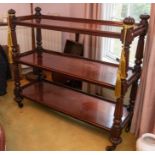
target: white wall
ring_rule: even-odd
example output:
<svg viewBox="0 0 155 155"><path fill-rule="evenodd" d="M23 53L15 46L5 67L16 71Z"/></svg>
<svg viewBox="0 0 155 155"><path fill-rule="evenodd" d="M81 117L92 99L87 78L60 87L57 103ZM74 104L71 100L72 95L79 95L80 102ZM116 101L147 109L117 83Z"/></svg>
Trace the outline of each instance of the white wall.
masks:
<svg viewBox="0 0 155 155"><path fill-rule="evenodd" d="M41 7L42 11L41 10L42 14L49 14L47 15L53 14L57 14L63 16L69 16L70 14L70 3L58 3L60 4L56 3L34 3L34 8L38 6L39 7Z"/></svg>
<svg viewBox="0 0 155 155"><path fill-rule="evenodd" d="M0 3L0 16L1 20L3 17L7 17L8 11L10 9L14 9L18 15L19 16L23 15L30 14L30 4L28 3Z"/></svg>
<svg viewBox="0 0 155 155"><path fill-rule="evenodd" d="M84 3L34 3L34 8L38 6L42 8L42 13L45 14L55 14L55 13L60 15L63 16L81 17L83 16L84 8ZM8 10L12 8L12 9L16 10L16 12L18 16L30 14L30 3L0 3L0 17L7 16L7 14Z"/></svg>

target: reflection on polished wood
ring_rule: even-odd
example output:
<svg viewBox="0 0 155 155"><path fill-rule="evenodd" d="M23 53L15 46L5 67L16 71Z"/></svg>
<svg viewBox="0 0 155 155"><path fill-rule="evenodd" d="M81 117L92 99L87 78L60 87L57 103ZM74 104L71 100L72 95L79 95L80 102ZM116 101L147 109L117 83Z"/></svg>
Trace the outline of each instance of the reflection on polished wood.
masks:
<svg viewBox="0 0 155 155"><path fill-rule="evenodd" d="M74 22L68 21L62 21L43 19L42 19L39 24L35 19L29 19L31 20L26 20L18 21L17 19L16 23L17 25L33 27L38 27L46 29L50 29L58 31L63 31L68 32L88 34L92 35L101 36L116 38L120 38L121 36L120 29L119 32L105 31L104 31L107 27L107 26L94 23L93 24L87 23Z"/></svg>
<svg viewBox="0 0 155 155"><path fill-rule="evenodd" d="M76 91L72 91L72 90L55 85L48 82L43 81L41 82L36 82L35 84L29 85L24 88L22 92L22 95L27 98L38 102L48 106L53 109L64 113L69 115L73 117L95 125L95 126L103 128L109 131L112 126L114 110L115 108L115 104L87 95L81 93ZM128 115L126 108L125 109L124 107L123 112L122 122L124 122Z"/></svg>
<svg viewBox="0 0 155 155"><path fill-rule="evenodd" d="M65 56L62 54L56 54L52 52L50 53L43 52L41 56L39 57L36 52L34 53L23 56L19 58L19 62L24 64L33 66L40 67L46 69L50 71L54 71L65 74L71 76L90 82L98 84L105 86L109 88L113 88L114 90L116 79L116 75L118 67L114 65L110 65L107 63L102 63L91 61L85 60L87 59L82 59L75 57L69 57ZM132 76L132 72L130 69L128 72L128 76L129 78Z"/></svg>

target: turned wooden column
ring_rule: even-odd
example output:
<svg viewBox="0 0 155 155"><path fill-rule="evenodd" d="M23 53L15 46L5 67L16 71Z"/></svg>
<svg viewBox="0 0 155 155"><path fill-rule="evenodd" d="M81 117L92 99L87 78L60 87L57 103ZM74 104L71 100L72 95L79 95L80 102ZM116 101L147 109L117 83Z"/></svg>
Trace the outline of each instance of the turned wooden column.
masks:
<svg viewBox="0 0 155 155"><path fill-rule="evenodd" d="M8 12L9 16L8 18L8 22L9 26L12 39L12 50L13 64L13 68L14 76L15 86L14 90L15 100L18 104L19 107L23 107L22 100L23 98L21 94L22 88L21 90L20 82L20 78L19 65L17 61L19 54L19 50L17 44L16 32L15 28L16 30L16 24L15 26L14 22L16 19L15 14L16 12L12 9L11 8Z"/></svg>
<svg viewBox="0 0 155 155"><path fill-rule="evenodd" d="M112 143L112 146L109 146L105 149L108 150L114 150L119 143L121 143L122 140L121 135L122 129L121 125L122 121L123 108L123 104L124 96L127 90L127 88L126 79L121 79L121 94L120 98L117 98L115 107L114 116L113 125L111 131L111 135L110 139ZM127 73L129 64L129 54L130 44L132 43L133 39L132 35L133 27L129 28L125 30L125 27L124 27L121 32L121 40L123 45L122 45L125 51L126 67L126 75L127 77ZM133 18L128 17L124 19L123 22L124 25L132 26L135 22ZM125 41L124 39L125 37Z"/></svg>
<svg viewBox="0 0 155 155"><path fill-rule="evenodd" d="M138 44L135 57L136 58L135 62L134 71L137 72L141 72L141 67L143 56L144 48L144 44L145 38L148 28L148 20L150 16L148 15L141 15L140 17L141 19L140 24L144 25L145 29L145 30L142 35L139 36Z"/></svg>
<svg viewBox="0 0 155 155"><path fill-rule="evenodd" d="M42 41L41 28L36 28L36 34L37 48L38 55L41 55L42 53ZM41 21L41 8L40 7L36 7L35 9L36 13L35 14L36 18L36 22L39 24Z"/></svg>
<svg viewBox="0 0 155 155"><path fill-rule="evenodd" d="M145 37L147 32L148 26L148 20L150 16L148 15L141 15L140 17L141 19L140 24L144 25L145 29L145 30L139 37L138 44L135 57L135 64L134 69L133 71L137 73L137 75L138 73L140 78L141 71L142 59L143 59L144 45ZM129 111L131 115L131 119L128 125L127 126L126 131L129 131L130 130L131 122L133 114L134 107L137 93L138 85L138 83L139 77L132 85L130 95L130 104L128 110Z"/></svg>
<svg viewBox="0 0 155 155"><path fill-rule="evenodd" d="M41 63L42 61L42 54L43 50L42 45L42 39L41 28L36 28L36 40L37 48L36 46L38 57L38 63ZM35 9L36 13L35 14L36 18L36 22L39 24L41 20L41 8L40 7L36 7ZM41 69L37 68L35 68L35 72L38 76L38 80L42 80L43 78L43 74Z"/></svg>
<svg viewBox="0 0 155 155"><path fill-rule="evenodd" d="M125 52L126 66L126 76L128 76L127 72L129 67L129 54L131 53L129 53L131 42L132 44L133 38L132 34L134 27L130 27L132 28L128 28L127 30L125 39L125 43L123 43L124 41L125 32L125 28L122 30L121 35L122 33L121 38L122 44L124 44L123 47L124 45ZM128 17L124 19L123 22L124 25L131 26L135 24L135 22L134 18Z"/></svg>
<svg viewBox="0 0 155 155"><path fill-rule="evenodd" d="M31 28L31 32L32 42L32 48L34 51L35 47L35 33L34 28ZM30 3L31 16L32 14L33 16L33 3Z"/></svg>

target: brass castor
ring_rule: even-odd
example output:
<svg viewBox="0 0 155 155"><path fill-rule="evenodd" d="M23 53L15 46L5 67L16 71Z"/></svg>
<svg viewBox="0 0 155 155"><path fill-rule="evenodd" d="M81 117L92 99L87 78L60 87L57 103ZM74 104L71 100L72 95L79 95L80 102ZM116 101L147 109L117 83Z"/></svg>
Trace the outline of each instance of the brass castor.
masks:
<svg viewBox="0 0 155 155"><path fill-rule="evenodd" d="M21 96L19 96L15 98L15 100L18 104L18 107L22 108L23 106L23 102L22 104L23 97Z"/></svg>
<svg viewBox="0 0 155 155"><path fill-rule="evenodd" d="M113 146L108 146L106 147L106 151L114 151L116 149L116 145L111 145Z"/></svg>
<svg viewBox="0 0 155 155"><path fill-rule="evenodd" d="M18 103L18 106L21 108L24 106L23 103Z"/></svg>

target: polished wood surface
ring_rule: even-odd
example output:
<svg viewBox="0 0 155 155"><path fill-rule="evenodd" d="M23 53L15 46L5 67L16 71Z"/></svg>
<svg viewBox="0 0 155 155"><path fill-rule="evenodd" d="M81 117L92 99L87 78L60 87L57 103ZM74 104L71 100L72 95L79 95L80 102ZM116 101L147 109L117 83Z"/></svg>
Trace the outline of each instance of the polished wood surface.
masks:
<svg viewBox="0 0 155 155"><path fill-rule="evenodd" d="M39 22L40 26L46 25L55 26L60 26L72 28L85 29L83 28L94 30L104 30L104 28L110 28L108 27L112 28L112 26L100 25L101 24L91 23L92 24L88 23L84 23L69 21L50 20L46 19L41 19L40 24ZM36 20L34 19L32 20L25 20L19 22L24 23L38 24ZM116 32L112 29L111 30L112 32Z"/></svg>
<svg viewBox="0 0 155 155"><path fill-rule="evenodd" d="M55 20L41 19L39 24L36 19L31 20L31 19L29 20L17 20L15 23L18 25L33 27L39 27L41 28L54 30L59 31L63 31L67 32L87 34L91 35L102 36L115 38L119 38L121 37L121 33L120 32L104 31L104 29L108 26L102 25L93 24L83 23L67 21L59 21Z"/></svg>
<svg viewBox="0 0 155 155"><path fill-rule="evenodd" d="M105 86L109 88L113 88L114 90L116 79L116 75L118 67L116 66L112 66L107 64L90 61L87 60L74 57L69 57L61 55L58 55L54 53L48 53L44 52L43 51L42 56L38 57L38 56L36 52L19 58L18 62L28 65L32 66L39 67L46 69L50 71L53 71L65 74L80 79L90 82ZM130 69L128 72L129 78L133 75L132 71Z"/></svg>
<svg viewBox="0 0 155 155"><path fill-rule="evenodd" d="M41 82L37 82L31 85L29 85L22 90L22 95L25 97L43 104L48 106L53 109L64 113L69 115L73 117L95 125L96 126L103 128L109 131L111 127L113 122L113 117L115 106L115 104L106 101L87 95L83 94L79 92L73 91L69 89L57 86L48 82L43 81ZM128 115L126 108L123 108L123 113L122 122L124 122Z"/></svg>
<svg viewBox="0 0 155 155"><path fill-rule="evenodd" d="M122 21L112 21L104 20L94 19L82 18L72 17L58 16L46 15L42 15L42 19L55 20L62 21L66 21L71 22L69 21L74 22L85 23L94 24L103 25L107 25L120 27L124 24L123 23Z"/></svg>

